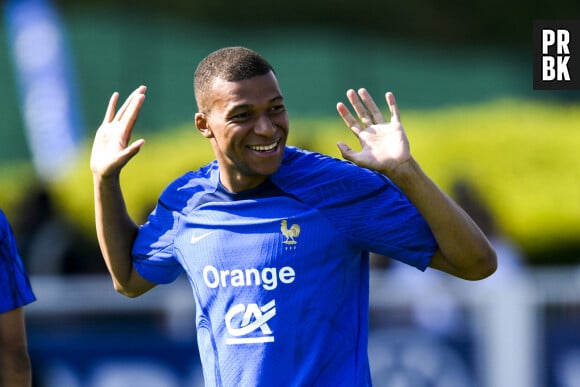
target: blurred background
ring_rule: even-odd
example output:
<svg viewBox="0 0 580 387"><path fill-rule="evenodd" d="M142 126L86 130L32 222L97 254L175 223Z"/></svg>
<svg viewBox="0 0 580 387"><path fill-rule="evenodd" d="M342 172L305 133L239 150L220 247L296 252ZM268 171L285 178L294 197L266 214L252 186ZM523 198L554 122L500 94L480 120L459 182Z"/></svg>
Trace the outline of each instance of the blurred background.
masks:
<svg viewBox="0 0 580 387"><path fill-rule="evenodd" d="M385 91L395 92L414 155L431 177L475 218L497 247L500 267L495 277L475 284L428 272L422 273L373 256L370 355L376 386L470 386L493 387L576 386L580 377L580 208L580 91L533 91L533 20L580 19L580 3L572 0L471 2L414 0L404 2L301 0L272 3L261 0L223 1L8 0L3 2L0 23L0 204L11 221L38 300L27 308L30 348L37 386L194 386L202 383L195 339L194 306L190 287L183 279L131 301L114 292L97 247L92 214L92 184L88 161L93 134L101 123L111 93L119 91L123 100L137 85L148 85L147 98L133 136L146 138L147 144L123 172L123 186L131 215L140 222L151 209L163 188L178 175L207 163L212 157L210 147L194 128L193 71L200 60L211 51L229 45L245 45L263 54L275 66L291 117L290 143L339 157L335 142L354 140L334 110L348 88L367 87L383 108Z"/></svg>

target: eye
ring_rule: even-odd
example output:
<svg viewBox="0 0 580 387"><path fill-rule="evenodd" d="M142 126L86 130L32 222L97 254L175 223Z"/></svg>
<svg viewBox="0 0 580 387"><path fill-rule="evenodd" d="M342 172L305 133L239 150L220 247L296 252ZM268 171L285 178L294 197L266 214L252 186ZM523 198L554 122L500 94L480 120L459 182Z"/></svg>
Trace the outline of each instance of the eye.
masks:
<svg viewBox="0 0 580 387"><path fill-rule="evenodd" d="M283 104L277 104L279 105L275 105L270 108L270 111L276 113L280 112L285 111L285 105Z"/></svg>
<svg viewBox="0 0 580 387"><path fill-rule="evenodd" d="M236 122L238 122L246 120L251 117L251 114L248 112L239 112L229 117L229 120Z"/></svg>

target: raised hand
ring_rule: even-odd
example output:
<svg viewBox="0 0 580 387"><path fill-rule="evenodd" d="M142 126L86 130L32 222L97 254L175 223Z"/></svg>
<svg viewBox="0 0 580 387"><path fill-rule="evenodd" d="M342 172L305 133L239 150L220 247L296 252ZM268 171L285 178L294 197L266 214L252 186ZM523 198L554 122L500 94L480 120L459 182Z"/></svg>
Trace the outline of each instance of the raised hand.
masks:
<svg viewBox="0 0 580 387"><path fill-rule="evenodd" d="M357 152L341 141L337 144L344 158L360 166L378 171L388 176L395 171L397 167L411 159L409 144L401 122L394 94L390 92L386 92L386 99L391 115L390 123L388 122L366 89L362 88L356 92L352 89L347 91L347 97L357 115L358 119L353 116L347 106L340 101L337 105L338 112L346 124L358 138L361 145L361 150Z"/></svg>
<svg viewBox="0 0 580 387"><path fill-rule="evenodd" d="M138 152L145 141L142 139L137 140L129 144L131 133L136 121L145 98L146 86L141 86L136 89L132 93L117 112L115 112L117 103L119 98L119 93L116 92L111 96L105 116L103 121L96 133L91 154L90 165L93 175L100 177L104 177L117 176L129 160Z"/></svg>

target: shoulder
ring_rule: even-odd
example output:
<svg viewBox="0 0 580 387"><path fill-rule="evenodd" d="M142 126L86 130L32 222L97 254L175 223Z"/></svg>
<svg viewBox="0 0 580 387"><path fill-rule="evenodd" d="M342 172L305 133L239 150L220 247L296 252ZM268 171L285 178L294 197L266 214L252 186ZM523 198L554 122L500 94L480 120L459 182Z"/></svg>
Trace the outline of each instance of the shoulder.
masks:
<svg viewBox="0 0 580 387"><path fill-rule="evenodd" d="M358 166L350 162L319 153L288 146L280 169L272 177L272 181L283 190L304 198L314 195L328 197L337 195L343 198L350 194L363 195L375 192L388 186L392 187L392 183L384 176L375 172Z"/></svg>
<svg viewBox="0 0 580 387"><path fill-rule="evenodd" d="M0 208L0 243L4 242L5 238L11 233L11 230L10 225L3 211Z"/></svg>
<svg viewBox="0 0 580 387"><path fill-rule="evenodd" d="M0 209L0 227L4 228L8 221L2 209Z"/></svg>
<svg viewBox="0 0 580 387"><path fill-rule="evenodd" d="M339 159L331 156L316 152L306 150L294 147L287 146L284 158L280 168L277 174L288 176L303 174L311 176L315 176L319 175L324 176L331 174L335 174L339 172L348 176L355 176L363 178L375 178L380 175L375 172L358 166L348 161Z"/></svg>
<svg viewBox="0 0 580 387"><path fill-rule="evenodd" d="M318 166L319 167L333 167L331 166L339 167L347 162L335 158L330 156L296 147L290 146L286 146L285 152L283 160L281 165L281 169L288 168L294 168Z"/></svg>
<svg viewBox="0 0 580 387"><path fill-rule="evenodd" d="M176 179L165 188L161 195L159 200L160 204L171 209L181 211L186 208L194 206L196 202L206 193L215 191L219 181L219 171L217 161L214 161L206 165L195 171L188 172Z"/></svg>

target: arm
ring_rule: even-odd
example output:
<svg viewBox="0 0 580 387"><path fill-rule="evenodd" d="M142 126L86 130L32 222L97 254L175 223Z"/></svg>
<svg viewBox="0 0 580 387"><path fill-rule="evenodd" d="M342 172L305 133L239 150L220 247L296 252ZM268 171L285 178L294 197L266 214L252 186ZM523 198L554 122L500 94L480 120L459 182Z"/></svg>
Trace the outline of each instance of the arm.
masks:
<svg viewBox="0 0 580 387"><path fill-rule="evenodd" d="M0 386L7 387L17 387L32 386L31 364L27 348L24 314L24 309L20 307L0 314Z"/></svg>
<svg viewBox="0 0 580 387"><path fill-rule="evenodd" d="M495 271L497 264L495 252L486 237L472 219L426 175L411 154L408 140L400 121L398 108L393 93L387 93L386 98L391 114L391 121L387 122L368 92L361 88L358 93L353 90L347 91L347 96L361 122L354 117L343 103L337 104L337 110L347 125L359 139L362 148L358 153L343 143L337 144L344 158L360 166L380 172L386 176L401 189L422 215L431 229L439 247L432 259L430 266L434 268L464 279L475 280L482 279L490 275Z"/></svg>
<svg viewBox="0 0 580 387"><path fill-rule="evenodd" d="M114 93L110 100L105 117L96 134L92 150L90 164L93 176L94 190L95 219L98 241L107 267L112 277L115 288L118 292L130 297L135 297L142 294L156 285L141 277L132 266L131 250L139 228L128 215L120 184L120 174L122 169L126 164L140 149L145 141L141 139L129 144L131 132L145 98L146 87L141 86L131 94L116 114L115 109L119 97L118 93Z"/></svg>

